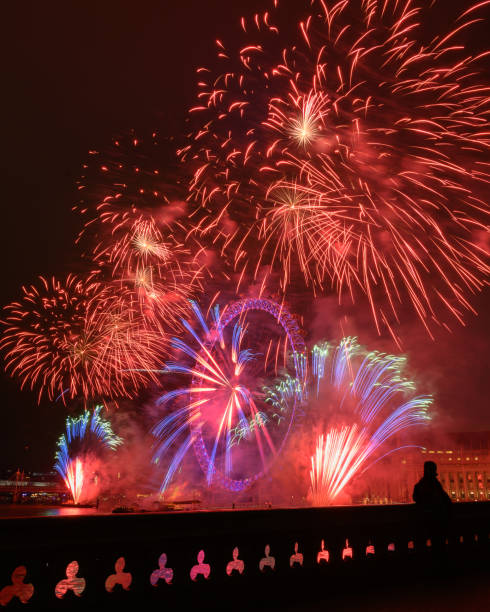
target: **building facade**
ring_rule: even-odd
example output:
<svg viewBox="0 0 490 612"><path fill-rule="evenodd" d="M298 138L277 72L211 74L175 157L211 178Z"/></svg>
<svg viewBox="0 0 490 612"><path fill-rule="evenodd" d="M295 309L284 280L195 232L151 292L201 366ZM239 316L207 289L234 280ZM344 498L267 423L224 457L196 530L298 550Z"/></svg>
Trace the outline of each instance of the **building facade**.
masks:
<svg viewBox="0 0 490 612"><path fill-rule="evenodd" d="M490 500L490 432L466 432L445 434L443 443L435 446L427 442L425 448L405 449L394 453L383 461L380 466L373 469L371 474L366 473L364 490L354 497L353 501L366 504L389 503L408 503L412 501L412 494L415 483L422 477L424 461L433 460L437 465L439 479L444 488L453 501L479 501Z"/></svg>

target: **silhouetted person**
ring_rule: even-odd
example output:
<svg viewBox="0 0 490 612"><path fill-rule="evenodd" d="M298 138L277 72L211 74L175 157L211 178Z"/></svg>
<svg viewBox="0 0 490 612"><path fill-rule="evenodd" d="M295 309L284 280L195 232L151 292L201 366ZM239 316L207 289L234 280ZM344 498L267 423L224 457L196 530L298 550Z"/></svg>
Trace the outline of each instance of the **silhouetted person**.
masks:
<svg viewBox="0 0 490 612"><path fill-rule="evenodd" d="M443 488L437 477L437 467L435 462L427 460L424 464L424 475L414 487L413 495L413 499L416 505L420 529L426 544L427 539L430 539L432 547L436 550L441 550L443 546L448 527L452 503L450 498Z"/></svg>
<svg viewBox="0 0 490 612"><path fill-rule="evenodd" d="M413 499L417 506L425 515L441 519L443 515L449 516L451 504L451 500L448 495L444 490L437 478L437 467L435 462L427 460L424 464L424 475L414 487L413 495Z"/></svg>

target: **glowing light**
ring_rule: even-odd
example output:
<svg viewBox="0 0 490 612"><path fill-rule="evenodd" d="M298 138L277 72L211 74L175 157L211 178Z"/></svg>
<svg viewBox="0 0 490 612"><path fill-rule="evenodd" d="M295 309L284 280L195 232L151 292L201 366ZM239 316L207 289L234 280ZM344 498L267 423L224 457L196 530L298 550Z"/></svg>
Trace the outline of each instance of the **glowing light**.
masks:
<svg viewBox="0 0 490 612"><path fill-rule="evenodd" d="M66 432L58 439L58 449L56 455L55 469L63 479L73 498L75 504L80 503L86 493L87 488L90 477L86 472L86 464L99 455L104 450L114 450L122 443L122 439L114 434L110 422L99 416L103 406L96 406L92 413L85 411L81 416L74 418L68 417L66 423Z"/></svg>

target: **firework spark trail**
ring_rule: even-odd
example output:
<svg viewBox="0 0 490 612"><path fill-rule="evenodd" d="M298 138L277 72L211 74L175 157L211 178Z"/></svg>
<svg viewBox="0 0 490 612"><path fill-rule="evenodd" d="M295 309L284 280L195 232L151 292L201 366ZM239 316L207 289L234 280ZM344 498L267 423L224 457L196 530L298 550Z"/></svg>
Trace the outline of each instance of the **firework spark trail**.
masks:
<svg viewBox="0 0 490 612"><path fill-rule="evenodd" d="M232 432L236 417L244 433L244 437L248 437L252 432L244 410L250 411L254 419L257 412L251 392L245 386L233 381L239 377L245 367L254 357L249 349L240 349L245 330L238 324L234 325L228 359L232 364L231 373L227 374L224 368L217 360L208 344L210 332L197 305L192 305L198 319L204 324L205 337L203 341L187 321L182 322L199 346L197 350L175 337L171 345L190 357L194 365L188 366L167 362L166 370L170 372L186 374L192 377L194 384L192 388L169 392L161 397L159 403L164 405L179 395L197 394L199 398L165 419L154 429L154 435L161 436L164 432L167 438L158 449L158 455L165 451L178 434L188 425L201 418L201 410L206 409L206 404L214 404L218 393L224 394L223 403L224 407L214 440L206 475L208 484L211 484L215 470L215 462L218 445L223 438L226 440L225 463L225 472L228 478L231 471L231 444ZM264 428L257 427L255 433L258 445L262 445L262 435L274 451L272 443ZM222 331L219 327L219 339L223 344ZM175 420L180 426L175 429ZM188 447L189 439L183 445ZM172 474L166 479L170 481ZM168 428L171 423L172 429Z"/></svg>
<svg viewBox="0 0 490 612"><path fill-rule="evenodd" d="M246 317L248 310L262 310L273 315L292 347L300 348L302 341L289 313L271 301L250 299L235 303L220 314L219 307L215 306L212 311L214 324L210 328L196 303L191 304L203 332L198 333L188 321L181 322L193 340L193 346L176 337L172 341L172 347L190 359L190 364L167 362L165 372L186 375L191 379L191 386L166 392L159 400L160 406L171 408L174 402L185 401L183 406L175 408L154 427L153 434L157 441L154 460L159 462L189 429L189 434L175 452L162 484L161 493L165 491L188 449L193 446L200 465L205 474L208 485L217 484L233 491L242 490L266 471L282 447L290 427L280 441L269 430L269 418L262 391L256 380L258 371L262 372L262 365L256 362L259 356L252 349L242 346L250 331ZM258 456L259 472L241 480L233 479L235 464L234 455L244 444L249 445ZM206 448L204 437L209 438L210 452ZM270 362L266 372L270 375L272 366ZM294 415L294 408L288 413L291 420ZM276 346L283 346L281 338ZM300 373L295 365L295 374Z"/></svg>
<svg viewBox="0 0 490 612"><path fill-rule="evenodd" d="M179 248L179 244L166 244L161 231L152 217L139 212L135 209L123 210L112 200L108 199L97 207L101 224L109 225L111 237L115 240L107 245L99 242L94 249L94 260L108 260L113 266L113 275L120 274L127 277L140 269L145 269L154 265L159 266L165 265L171 258L173 254Z"/></svg>
<svg viewBox="0 0 490 612"><path fill-rule="evenodd" d="M85 255L98 266L105 281L117 283L126 290L131 289L140 303L141 311L150 326L158 326L165 332L176 331L181 317L189 316L188 301L201 287L203 264L199 262L204 248L193 237L186 239L189 228L186 205L179 196L177 187L164 182L160 166L165 158L160 148L157 133L142 139L132 132L113 141L113 145L104 154L92 150L90 162L84 165L84 172L79 185L81 201L74 209L84 218L84 226L77 239L84 249Z"/></svg>
<svg viewBox="0 0 490 612"><path fill-rule="evenodd" d="M77 397L85 399L100 397L107 399L121 397L133 397L136 391L156 377L151 371L161 366L162 349L165 345L165 339L160 332L144 325L130 293L119 290L117 292L89 277L85 280L70 274L65 281L40 278L39 286L24 287L22 299L6 306L3 323L5 328L0 345L5 354L6 369L11 375L20 379L21 387L28 386L32 390L37 389L39 401L44 394L51 400L61 396L63 401Z"/></svg>
<svg viewBox="0 0 490 612"><path fill-rule="evenodd" d="M325 342L323 343L315 345L312 351L312 372L317 382L317 390L316 395L318 399L320 387L320 383L323 379L325 374L325 365L328 355L330 346Z"/></svg>
<svg viewBox="0 0 490 612"><path fill-rule="evenodd" d="M489 178L488 168L490 88L483 83L479 67L489 52L471 55L459 41L481 17L482 2L464 11L451 30L426 41L421 25L423 10L435 10L415 2L349 0L338 3L314 0L304 5L309 16L298 24L295 37L289 34L291 14L277 6L250 21L242 19L242 36L229 48L217 40L221 72L199 69L198 105L190 110L198 125L179 155L195 172L189 189L197 227L235 261L236 272L257 274L263 265L272 265L280 276L283 291L301 275L315 293L333 287L341 295L366 294L378 330L384 325L395 336L399 309L408 301L426 328L462 318L465 311L473 309L467 298L488 283L488 204L485 193Z"/></svg>
<svg viewBox="0 0 490 612"><path fill-rule="evenodd" d="M133 282L136 290L146 298L146 302L152 302L160 312L162 319L174 319L179 315L184 316L188 314L188 300L198 286L200 277L200 272L188 249L178 236L178 230L183 230L179 223L161 228L150 214L143 214L135 210L116 213L110 204L105 203L99 207L101 223L108 223L111 227L111 240L108 246L99 244L94 251L94 259L99 260L106 258L112 268L112 274L129 283Z"/></svg>
<svg viewBox="0 0 490 612"><path fill-rule="evenodd" d="M64 477L64 481L73 498L74 504L79 504L82 496L83 487L85 478L83 461L78 457L73 460L68 462ZM56 467L56 469L61 473Z"/></svg>
<svg viewBox="0 0 490 612"><path fill-rule="evenodd" d="M129 211L134 208L140 211L150 211L162 213L171 213L172 219L185 211L178 212L179 190L174 181L168 183L162 175L162 170L165 166L165 153L157 133L147 134L141 137L131 130L119 137L113 139L111 145L102 151L90 150L89 158L82 168L82 174L77 182L81 200L72 208L87 219L84 233L90 225L97 222L97 218L92 216L94 209L103 202L112 200L118 202L121 210Z"/></svg>
<svg viewBox="0 0 490 612"><path fill-rule="evenodd" d="M76 418L68 417L66 421L66 432L58 439L58 449L55 457L56 461L54 468L60 474L73 497L74 503L78 504L87 492L89 474L86 474L86 462L100 455L101 451L108 450L114 451L122 443L122 439L114 434L110 422L102 418L100 414L103 406L96 406L92 412L86 411L80 416Z"/></svg>
<svg viewBox="0 0 490 612"><path fill-rule="evenodd" d="M415 390L415 384L401 375L406 362L403 357L363 351L353 338L346 338L339 345L332 359L331 383L337 390L341 399L340 407L351 405L353 423L341 427L335 426L328 429L325 438L322 434L318 439L316 453L312 460L311 478L313 503L317 505L332 504L345 487L360 470L366 466L366 462L380 452L392 437L408 428L426 423L429 418L428 409L432 403L431 396L418 396L407 399Z"/></svg>
<svg viewBox="0 0 490 612"><path fill-rule="evenodd" d="M311 459L311 466L310 475L313 506L323 506L332 504L346 485L356 473L363 461L368 442L365 430L359 430L356 424L338 429L330 429L324 438L323 434L319 436L315 454Z"/></svg>
<svg viewBox="0 0 490 612"><path fill-rule="evenodd" d="M159 326L163 331L176 330L181 318L188 315L189 299L200 286L201 270L189 249L179 237L185 231L179 222L158 224L152 213L139 211L134 206L124 207L118 199L110 196L97 206L95 220L89 221L84 231L90 235L95 234L98 241L92 251L91 256L95 263L100 266L102 272L107 272L108 281L113 281L127 291L131 290L137 298L143 315L150 326Z"/></svg>
<svg viewBox="0 0 490 612"><path fill-rule="evenodd" d="M139 308L139 304L135 302L133 292L120 288L115 292L110 288L106 289L107 296L103 310L98 309L88 313L88 318L100 333L97 359L94 364L94 372L106 381L113 395L124 397L134 397L138 391L151 381L156 382L157 378L155 371L161 367L162 355L166 355L167 345L167 338L158 326L148 325Z"/></svg>
<svg viewBox="0 0 490 612"><path fill-rule="evenodd" d="M55 279L40 279L40 286L24 287L22 300L11 304L6 307L7 314L4 322L6 328L0 344L5 352L6 368L12 375L20 377L22 389L27 384L32 389L39 387L38 400L44 392L52 399L59 394L63 394L66 388L70 388L72 397L78 394L88 395L90 382L86 370L86 365L95 354L91 331L87 328L85 315L89 304L97 295L97 285L90 280L84 281L70 274L64 283ZM96 379L91 383L96 385L100 383Z"/></svg>
<svg viewBox="0 0 490 612"><path fill-rule="evenodd" d="M345 337L336 346L324 342L314 346L311 352L311 370L303 381L289 377L283 377L277 380L273 386L264 388L267 401L276 408L279 415L286 416L293 400L308 408L313 401L318 406L314 410L318 423L324 423L324 432L317 438L315 453L311 458L311 493L314 506L333 504L349 482L364 471L383 454L389 454L397 450L391 443L395 437L409 428L422 425L428 422L432 397L427 395L415 395L416 388L414 382L402 376L407 360L403 357L363 349L354 337Z"/></svg>

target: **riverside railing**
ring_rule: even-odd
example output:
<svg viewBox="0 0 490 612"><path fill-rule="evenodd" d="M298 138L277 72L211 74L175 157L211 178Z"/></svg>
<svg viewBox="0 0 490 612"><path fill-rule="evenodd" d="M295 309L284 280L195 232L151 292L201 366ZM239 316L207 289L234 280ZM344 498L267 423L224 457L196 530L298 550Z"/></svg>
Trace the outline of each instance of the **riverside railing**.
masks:
<svg viewBox="0 0 490 612"><path fill-rule="evenodd" d="M259 602L303 601L342 589L349 590L380 581L407 580L407 576L431 565L437 567L446 562L462 568L489 566L490 502L454 504L452 520L440 548L436 551L429 534L421 532L414 506L408 505L205 512L155 513L0 519L0 604L18 608L27 602L29 609L55 610L60 609L106 610L143 605L172 610L234 608Z"/></svg>

